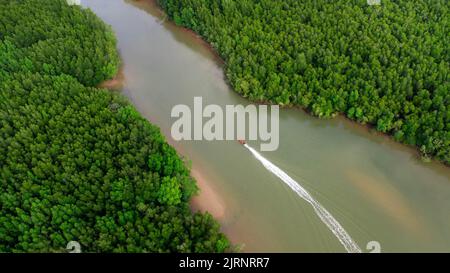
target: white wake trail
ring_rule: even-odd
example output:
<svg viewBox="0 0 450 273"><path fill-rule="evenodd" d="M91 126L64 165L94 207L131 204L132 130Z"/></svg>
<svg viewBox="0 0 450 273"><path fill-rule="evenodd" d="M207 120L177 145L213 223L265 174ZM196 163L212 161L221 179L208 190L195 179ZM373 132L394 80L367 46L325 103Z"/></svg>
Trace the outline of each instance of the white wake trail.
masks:
<svg viewBox="0 0 450 273"><path fill-rule="evenodd" d="M303 199L312 205L313 209L319 217L327 226L337 238L349 253L360 253L362 252L358 245L354 241L344 229L332 215L317 201L302 187L293 179L283 171L275 165L265 158L255 150L246 144L243 145L262 163L265 168L277 176Z"/></svg>

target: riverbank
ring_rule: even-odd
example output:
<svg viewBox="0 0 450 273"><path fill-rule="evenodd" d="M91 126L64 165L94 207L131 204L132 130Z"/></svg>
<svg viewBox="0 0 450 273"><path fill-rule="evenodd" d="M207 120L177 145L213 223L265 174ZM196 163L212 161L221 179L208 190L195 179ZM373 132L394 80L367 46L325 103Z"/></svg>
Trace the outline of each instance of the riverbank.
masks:
<svg viewBox="0 0 450 273"><path fill-rule="evenodd" d="M161 20L160 23L165 23L167 20L167 26L174 29L180 29L185 34L189 35L196 44L200 45L204 48L208 50L214 57L214 59L222 68L226 65L226 61L222 58L217 50L206 40L200 35L194 31L188 28L181 26L176 25L167 15L165 11L161 8L157 0L132 0L137 6L141 6L141 8L145 8L145 5L148 5L147 10L157 11L152 13L152 15L157 17Z"/></svg>
<svg viewBox="0 0 450 273"><path fill-rule="evenodd" d="M200 190L198 194L194 196L191 200L191 207L193 211L208 212L218 221L223 223L226 211L226 207L224 202L220 196L215 190L212 185L203 175L200 170L196 169L191 169L191 176L197 181L197 185Z"/></svg>
<svg viewBox="0 0 450 273"><path fill-rule="evenodd" d="M98 87L108 89L113 91L118 90L122 90L125 84L126 79L125 78L123 66L122 65L119 69L117 74L111 79L105 81L101 83Z"/></svg>

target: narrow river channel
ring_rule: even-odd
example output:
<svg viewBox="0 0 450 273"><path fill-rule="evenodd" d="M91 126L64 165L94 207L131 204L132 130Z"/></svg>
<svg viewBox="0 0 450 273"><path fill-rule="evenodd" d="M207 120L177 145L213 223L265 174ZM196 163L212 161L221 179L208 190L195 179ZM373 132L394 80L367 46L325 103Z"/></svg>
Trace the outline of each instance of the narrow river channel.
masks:
<svg viewBox="0 0 450 273"><path fill-rule="evenodd" d="M231 105L250 103L231 90L226 84L220 60L201 39L191 32L176 26L167 20L164 15L151 1L103 0L83 0L83 5L90 8L113 28L118 38L118 44L124 65L123 72L125 80L123 92L149 121L159 126L171 144L192 162L193 176L197 178L202 193L192 201L193 208L210 211L220 222L224 232L235 242L243 245L243 251L254 252L346 252L345 248L316 213L315 209L275 175L269 172L250 151L235 141L188 141L176 142L171 139L170 130L173 120L170 116L172 107L179 104L193 105L194 96L202 96L204 104ZM421 163L415 150L396 143L388 138L340 117L332 120L322 120L312 117L298 109L281 109L280 114L280 145L277 151L260 153L293 179L332 215L365 253L368 241L379 241L382 252L450 251L450 169L438 163ZM249 142L249 146L259 150L259 143Z"/></svg>

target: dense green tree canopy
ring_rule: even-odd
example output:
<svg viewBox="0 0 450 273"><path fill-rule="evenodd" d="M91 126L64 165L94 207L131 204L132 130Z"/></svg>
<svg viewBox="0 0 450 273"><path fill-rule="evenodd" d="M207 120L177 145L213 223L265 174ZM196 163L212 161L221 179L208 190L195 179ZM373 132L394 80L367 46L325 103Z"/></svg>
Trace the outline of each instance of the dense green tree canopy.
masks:
<svg viewBox="0 0 450 273"><path fill-rule="evenodd" d="M450 163L450 91L449 73L450 67L450 0L402 0L398 1L382 0L380 6L369 6L366 0L278 0L158 0L162 6L176 23L191 28L203 36L216 48L227 63L226 74L234 89L247 98L258 101L268 101L283 105L300 105L319 117L331 117L340 112L357 122L373 124L377 130L394 135L396 140L419 147L423 154L435 156L446 163Z"/></svg>
<svg viewBox="0 0 450 273"><path fill-rule="evenodd" d="M0 0L0 252L63 252L69 240L79 241L84 252L222 252L229 248L229 241L220 233L218 223L208 214L191 213L187 200L198 190L184 163L173 148L166 143L158 128L146 121L119 94L92 87L117 73L119 60L116 50L116 42L112 31L90 11L76 6L68 6L64 0Z"/></svg>

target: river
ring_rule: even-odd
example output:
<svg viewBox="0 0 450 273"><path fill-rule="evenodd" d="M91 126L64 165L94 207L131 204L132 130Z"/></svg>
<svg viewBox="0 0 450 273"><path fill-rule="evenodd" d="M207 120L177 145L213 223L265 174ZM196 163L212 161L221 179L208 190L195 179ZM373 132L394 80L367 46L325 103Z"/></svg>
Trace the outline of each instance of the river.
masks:
<svg viewBox="0 0 450 273"><path fill-rule="evenodd" d="M235 141L172 141L170 131L173 120L170 116L172 107L179 104L193 105L194 96L202 96L204 104L233 105L249 105L248 101L240 97L227 86L220 60L204 42L194 34L169 22L161 11L150 1L104 0L83 0L83 5L89 7L115 30L123 63L123 73L125 80L123 92L149 121L159 126L171 144L192 163L192 174L198 181L202 193L192 201L193 209L210 211L221 223L223 232L235 243L242 244L243 252L346 252L345 248L316 212L314 207L303 199L277 176L269 172L249 151ZM382 252L450 252L450 169L436 162L422 164L414 149L394 142L387 137L340 117L330 120L322 120L311 116L299 109L280 109L280 145L277 151L260 153L305 190L333 216L363 251L367 252L366 245L371 241L379 242ZM249 142L250 148L259 149L258 142Z"/></svg>

